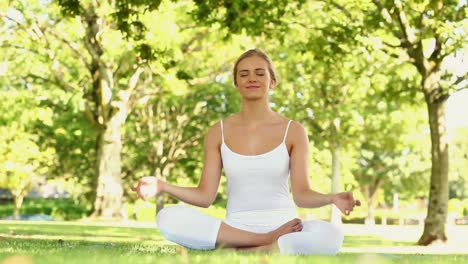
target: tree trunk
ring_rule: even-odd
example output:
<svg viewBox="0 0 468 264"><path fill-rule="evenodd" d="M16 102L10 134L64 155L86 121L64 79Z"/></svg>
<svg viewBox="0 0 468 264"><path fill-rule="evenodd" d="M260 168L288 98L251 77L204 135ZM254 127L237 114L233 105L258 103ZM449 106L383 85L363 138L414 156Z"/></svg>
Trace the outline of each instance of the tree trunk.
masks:
<svg viewBox="0 0 468 264"><path fill-rule="evenodd" d="M163 196L161 195L157 195L156 198L156 215L164 208L165 200Z"/></svg>
<svg viewBox="0 0 468 264"><path fill-rule="evenodd" d="M437 240L446 241L447 239L445 231L445 226L447 218L448 192L449 151L446 126L445 113L445 105L448 95L442 93L442 88L434 89L429 89L438 84L438 78L429 78L423 82L425 86L424 93L426 102L428 109L429 120L431 136L431 148L432 164L430 184L429 203L423 234L417 243L420 245L428 245Z"/></svg>
<svg viewBox="0 0 468 264"><path fill-rule="evenodd" d="M90 5L82 17L82 22L85 28L86 32L84 36L85 45L91 57L91 62L88 67L92 80L92 98L90 98L94 107L91 111L90 120L96 128L97 133L96 140L96 166L95 195L94 206L92 216L97 217L113 218L122 219L122 204L123 190L121 180L121 151L122 147L121 136L121 128L125 121L128 111L125 99L116 99L119 97L115 83L113 73L112 64L104 61L104 50L98 36L102 33L103 21L95 12L95 7Z"/></svg>
<svg viewBox="0 0 468 264"><path fill-rule="evenodd" d="M159 211L163 209L164 208L165 200L163 195L157 195L156 198L156 216L159 212ZM159 179L166 181L166 178L164 173L163 172L164 169L159 166L155 170L155 176Z"/></svg>
<svg viewBox="0 0 468 264"><path fill-rule="evenodd" d="M338 137L339 127L339 118L336 118L331 125L331 132L330 149L332 157L332 186L331 186L333 194L340 192L340 151L339 141ZM335 224L342 224L341 214L340 210L334 205L332 205L331 216L331 222Z"/></svg>
<svg viewBox="0 0 468 264"><path fill-rule="evenodd" d="M97 216L109 218L122 218L122 204L123 190L121 180L121 152L122 146L120 129L123 122L121 114L115 114L109 121L105 127L98 135L97 142L97 175L96 198L94 204L94 209L93 216Z"/></svg>
<svg viewBox="0 0 468 264"><path fill-rule="evenodd" d="M15 194L14 199L14 209L13 220L18 220L19 218L20 209L22 205L24 199L24 195L20 195L16 196Z"/></svg>
<svg viewBox="0 0 468 264"><path fill-rule="evenodd" d="M366 219L365 224L369 226L374 226L375 224L375 212L374 208L375 208L374 200L371 198L372 199L368 199L368 213Z"/></svg>
<svg viewBox="0 0 468 264"><path fill-rule="evenodd" d="M156 177L163 180L164 181L166 181L169 175L171 170L174 168L175 164L172 162L167 162L166 160L167 163L158 162L159 166L155 169L155 173ZM165 201L164 196L160 195L156 195L156 216L159 212L159 211L163 209L165 205Z"/></svg>
<svg viewBox="0 0 468 264"><path fill-rule="evenodd" d="M365 224L370 226L375 225L375 207L376 199L380 185L381 180L377 180L377 182L375 183L371 183L367 185L363 188L364 190L363 192L365 196L367 203L367 214L365 222Z"/></svg>

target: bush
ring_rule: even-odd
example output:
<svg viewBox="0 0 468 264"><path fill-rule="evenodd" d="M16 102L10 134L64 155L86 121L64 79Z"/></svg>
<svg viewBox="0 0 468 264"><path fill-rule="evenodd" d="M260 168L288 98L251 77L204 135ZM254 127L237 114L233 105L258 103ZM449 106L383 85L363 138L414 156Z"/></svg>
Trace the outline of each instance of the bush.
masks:
<svg viewBox="0 0 468 264"><path fill-rule="evenodd" d="M156 220L156 206L155 202L146 201L140 200L136 200L134 204L128 204L127 207L127 214L129 219L146 222L155 222Z"/></svg>
<svg viewBox="0 0 468 264"><path fill-rule="evenodd" d="M48 215L58 220L74 220L79 219L84 217L88 214L92 206L79 204L71 199L56 199L34 198L26 198L20 210L20 214L24 215L28 215L43 214ZM0 205L0 218L2 218L13 215L14 207L13 202L9 203Z"/></svg>
<svg viewBox="0 0 468 264"><path fill-rule="evenodd" d="M463 206L463 216L468 216L468 199L464 199L462 202Z"/></svg>
<svg viewBox="0 0 468 264"><path fill-rule="evenodd" d="M464 215L465 208L464 201L461 200L456 198L455 198L448 200L448 212L451 213L456 213L457 216L460 217Z"/></svg>

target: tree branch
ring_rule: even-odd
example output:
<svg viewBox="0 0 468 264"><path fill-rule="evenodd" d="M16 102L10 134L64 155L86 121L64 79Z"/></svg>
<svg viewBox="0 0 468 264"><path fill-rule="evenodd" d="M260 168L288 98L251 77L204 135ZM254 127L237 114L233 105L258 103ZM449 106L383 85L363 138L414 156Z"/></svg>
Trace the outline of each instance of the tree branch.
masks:
<svg viewBox="0 0 468 264"><path fill-rule="evenodd" d="M99 123L99 122L95 113L88 104L87 102L85 105L85 109L83 113L86 118L96 130L102 129L103 127L103 125Z"/></svg>
<svg viewBox="0 0 468 264"><path fill-rule="evenodd" d="M393 48L401 48L402 47L401 44L397 45L394 45L384 41L382 41L382 45L383 44L386 46Z"/></svg>
<svg viewBox="0 0 468 264"><path fill-rule="evenodd" d="M32 49L16 45L10 44L2 44L4 45L0 46L2 48L12 48L20 50L28 51L29 52L34 53L41 56L46 57L44 54L42 54L37 50Z"/></svg>
<svg viewBox="0 0 468 264"><path fill-rule="evenodd" d="M377 7L380 11L383 19L384 19L385 23L386 23L391 26L393 25L393 20L388 10L380 1L381 0L372 0L372 1Z"/></svg>
<svg viewBox="0 0 468 264"><path fill-rule="evenodd" d="M70 84L63 81L62 82L63 76L63 74L52 69L52 67L49 67L53 77L54 77L54 80L37 75L33 73L29 73L24 77L30 77L36 80L40 80L46 83L50 83L55 85L61 88L66 91L73 92L78 90L78 88ZM23 50L26 50L32 53L45 57L47 57L46 55L42 54L41 54L36 50L26 48L12 45L4 45L1 47L11 47ZM60 64L61 64L59 60L57 60Z"/></svg>
<svg viewBox="0 0 468 264"><path fill-rule="evenodd" d="M133 101L131 100L132 96L137 88L140 77L144 70L140 67L138 65L135 71L130 78L127 85L127 89L120 91L119 94L120 100L125 103L127 110L131 108L133 105Z"/></svg>
<svg viewBox="0 0 468 264"><path fill-rule="evenodd" d="M55 85L63 89L63 90L72 92L77 90L77 88L65 82L62 82L61 79L54 75L54 80L50 80L50 79L39 76L32 73L30 73L25 77L31 77L31 78L40 80L46 83L50 83Z"/></svg>
<svg viewBox="0 0 468 264"><path fill-rule="evenodd" d="M192 44L199 40L203 39L209 33L208 29L206 29L201 32L197 32L191 39L181 45L181 49L184 54L189 53L190 53L194 50L192 49L191 48Z"/></svg>
<svg viewBox="0 0 468 264"><path fill-rule="evenodd" d="M344 7L340 5L334 1L331 1L331 4L335 7L341 11L345 14L347 18L351 19L352 18L352 14Z"/></svg>
<svg viewBox="0 0 468 264"><path fill-rule="evenodd" d="M402 43L403 46L407 46L411 47L411 44L413 44L413 38L411 33L411 29L408 23L405 12L403 10L400 0L394 0L394 5L397 11L396 15L398 23L400 29L403 34L404 43Z"/></svg>
<svg viewBox="0 0 468 264"><path fill-rule="evenodd" d="M52 31L50 31L51 34L70 48L74 53L84 64L88 69L91 67L89 62L87 60L83 55L83 52L78 49L78 45L75 43L71 42L63 37L64 36L59 36L56 32Z"/></svg>
<svg viewBox="0 0 468 264"><path fill-rule="evenodd" d="M461 87L456 89L456 91L462 91L460 90L468 89L468 73L466 73L462 76L458 77L454 83L455 87L456 86L461 83L463 82L467 82L467 84L465 84L465 85Z"/></svg>
<svg viewBox="0 0 468 264"><path fill-rule="evenodd" d="M323 2L327 4L330 4L344 13L346 17L351 18L352 18L352 14L343 6L339 4L334 1L331 1L321 0L318 2Z"/></svg>
<svg viewBox="0 0 468 264"><path fill-rule="evenodd" d="M102 47L96 37L99 33L100 30L97 16L91 7L82 18L82 22L84 25L86 32L84 39L84 42L88 52L94 61L96 61L98 65L103 66L106 64L102 61L101 56L103 52Z"/></svg>

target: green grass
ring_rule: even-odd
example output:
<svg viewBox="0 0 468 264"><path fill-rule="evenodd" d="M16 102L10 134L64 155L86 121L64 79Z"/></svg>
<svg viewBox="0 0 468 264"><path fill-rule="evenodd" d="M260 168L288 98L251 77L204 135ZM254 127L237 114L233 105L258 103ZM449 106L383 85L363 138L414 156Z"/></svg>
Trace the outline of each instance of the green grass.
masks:
<svg viewBox="0 0 468 264"><path fill-rule="evenodd" d="M447 255L417 254L345 253L341 253L336 256L285 256L277 254L267 254L236 252L226 250L200 251L187 250L165 240L157 229L153 228L133 227L121 227L73 222L21 222L5 221L0 223L0 264L9 257L17 255L31 257L34 263L101 263L105 264L130 263L269 263L373 263L468 263L468 255L458 254ZM367 248L379 246L398 247L410 247L414 243L405 240L401 241L390 240L371 234L353 235L345 237L344 248L362 248L365 253ZM26 264L28 261L14 260L14 264Z"/></svg>

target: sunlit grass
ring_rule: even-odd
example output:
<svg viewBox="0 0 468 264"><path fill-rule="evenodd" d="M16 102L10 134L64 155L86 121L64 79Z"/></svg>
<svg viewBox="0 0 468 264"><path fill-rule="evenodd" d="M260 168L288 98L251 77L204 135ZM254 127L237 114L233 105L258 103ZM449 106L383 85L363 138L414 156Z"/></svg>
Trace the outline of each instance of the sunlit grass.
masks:
<svg viewBox="0 0 468 264"><path fill-rule="evenodd" d="M187 250L165 240L157 229L153 227L146 227L112 226L95 223L63 222L25 222L3 221L0 224L0 263L12 256L24 256L32 258L33 263L109 263L113 264L122 263L270 263L397 263L468 263L468 252L463 253L438 255L404 252L405 248L414 248L414 235L418 234L418 227L408 227L406 234L402 234L402 240L386 239L386 233L377 228L364 228L360 226L349 226L346 230L347 234L342 252L337 256L285 256L277 254L261 254L227 251L229 250L197 251ZM383 253L375 248L395 248L398 252ZM406 229L390 227L388 233L393 233ZM21 260L14 260L15 264L27 264ZM466 233L467 228L461 230Z"/></svg>

